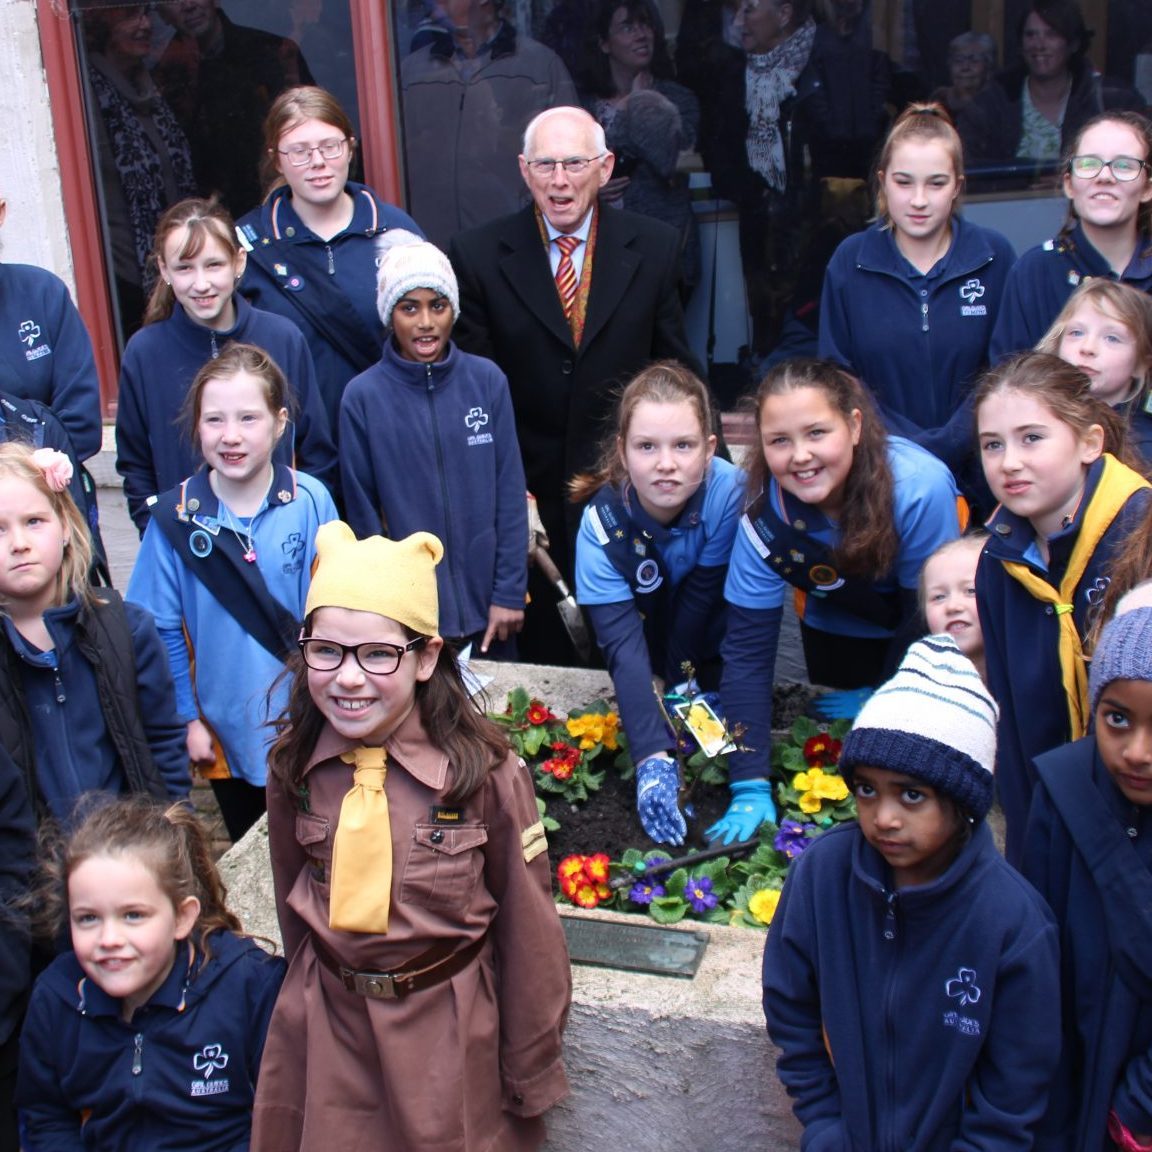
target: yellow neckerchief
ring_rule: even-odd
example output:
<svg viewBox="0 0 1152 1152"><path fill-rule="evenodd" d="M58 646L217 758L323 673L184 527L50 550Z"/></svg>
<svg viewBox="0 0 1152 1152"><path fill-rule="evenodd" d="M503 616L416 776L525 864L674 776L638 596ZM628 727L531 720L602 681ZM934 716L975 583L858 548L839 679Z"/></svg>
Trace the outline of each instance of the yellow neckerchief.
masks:
<svg viewBox="0 0 1152 1152"><path fill-rule="evenodd" d="M574 346L579 348L584 330L598 228L599 208L598 203L594 207L575 301L568 322L572 333ZM551 242L542 213L537 208L536 215L542 239L550 255Z"/></svg>
<svg viewBox="0 0 1152 1152"><path fill-rule="evenodd" d="M1088 718L1087 668L1074 616L1076 590L1101 539L1129 498L1139 489L1151 487L1142 477L1109 454L1105 454L1103 468L1096 488L1084 513L1066 570L1057 589L1022 562L1002 561L1005 570L1039 601L1054 606L1059 628L1059 656L1063 684L1067 699L1072 741L1086 735Z"/></svg>

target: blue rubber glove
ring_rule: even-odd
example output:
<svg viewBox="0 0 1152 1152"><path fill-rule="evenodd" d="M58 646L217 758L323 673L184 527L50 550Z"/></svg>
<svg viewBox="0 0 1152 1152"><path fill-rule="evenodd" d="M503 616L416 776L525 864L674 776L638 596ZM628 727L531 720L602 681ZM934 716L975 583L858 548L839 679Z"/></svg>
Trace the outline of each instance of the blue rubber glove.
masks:
<svg viewBox="0 0 1152 1152"><path fill-rule="evenodd" d="M872 695L874 690L869 687L853 690L843 690L831 691L815 697L810 706L815 716L824 720L854 720L863 706Z"/></svg>
<svg viewBox="0 0 1152 1152"><path fill-rule="evenodd" d="M724 845L750 838L755 835L763 822L776 820L776 811L770 784L765 778L733 782L730 787L732 801L724 816L705 832L705 838L709 841L721 840Z"/></svg>
<svg viewBox="0 0 1152 1152"><path fill-rule="evenodd" d="M645 759L637 768L637 811L646 834L655 842L682 845L687 829L685 819L678 806L679 776L676 762L665 754L658 754Z"/></svg>

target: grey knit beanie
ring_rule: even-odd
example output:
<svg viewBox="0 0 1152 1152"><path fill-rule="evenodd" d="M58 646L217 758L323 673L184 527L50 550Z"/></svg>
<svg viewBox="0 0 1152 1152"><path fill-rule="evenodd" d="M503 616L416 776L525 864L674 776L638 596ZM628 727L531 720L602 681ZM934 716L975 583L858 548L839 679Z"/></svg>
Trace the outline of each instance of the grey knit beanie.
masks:
<svg viewBox="0 0 1152 1152"><path fill-rule="evenodd" d="M960 652L952 636L938 635L919 640L909 648L895 675L879 688L865 704L843 743L839 769L850 786L854 786L854 768L866 766L907 774L952 798L965 813L982 820L992 804L998 709L972 662Z"/></svg>
<svg viewBox="0 0 1152 1152"><path fill-rule="evenodd" d="M386 329L392 328L392 313L399 300L410 291L425 288L447 298L452 307L454 320L459 317L460 309L457 279L447 256L432 244L405 230L391 229L382 235L377 244L378 259L377 284L377 312Z"/></svg>
<svg viewBox="0 0 1152 1152"><path fill-rule="evenodd" d="M1116 680L1152 681L1152 607L1137 607L1114 617L1103 629L1091 661L1089 679L1089 694L1093 716L1101 695L1107 685Z"/></svg>

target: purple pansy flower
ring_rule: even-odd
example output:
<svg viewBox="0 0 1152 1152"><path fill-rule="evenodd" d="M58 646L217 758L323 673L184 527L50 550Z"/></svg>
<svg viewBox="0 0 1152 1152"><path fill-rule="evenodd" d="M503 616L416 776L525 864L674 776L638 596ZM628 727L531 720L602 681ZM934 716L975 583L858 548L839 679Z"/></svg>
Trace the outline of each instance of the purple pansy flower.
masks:
<svg viewBox="0 0 1152 1152"><path fill-rule="evenodd" d="M783 854L790 860L795 860L809 845L811 841L806 831L814 826L810 824L803 824L786 818L781 824L773 842L775 849Z"/></svg>
<svg viewBox="0 0 1152 1152"><path fill-rule="evenodd" d="M642 881L637 881L629 891L628 897L631 902L641 905L650 905L654 899L665 895L665 888L661 885L655 885Z"/></svg>
<svg viewBox="0 0 1152 1152"><path fill-rule="evenodd" d="M719 900L712 890L713 886L710 878L706 876L690 879L685 889L685 897L695 912L702 913L716 907Z"/></svg>

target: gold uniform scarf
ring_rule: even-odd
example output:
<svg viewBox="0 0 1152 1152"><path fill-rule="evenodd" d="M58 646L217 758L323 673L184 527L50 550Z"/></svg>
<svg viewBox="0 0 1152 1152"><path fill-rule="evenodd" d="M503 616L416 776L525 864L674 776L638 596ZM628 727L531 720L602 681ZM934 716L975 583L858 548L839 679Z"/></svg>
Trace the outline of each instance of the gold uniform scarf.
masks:
<svg viewBox="0 0 1152 1152"><path fill-rule="evenodd" d="M387 772L387 753L382 747L361 747L340 756L344 762L355 765L353 786L344 796L334 839L331 873L329 925L332 929L351 932L387 934L388 929L392 875L392 844L388 802L384 785Z"/></svg>
<svg viewBox="0 0 1152 1152"><path fill-rule="evenodd" d="M1038 600L1054 606L1059 628L1059 656L1063 684L1067 700L1072 741L1085 736L1088 723L1088 703L1087 668L1074 616L1076 590L1101 539L1129 498L1137 491L1150 486L1141 476L1107 453L1099 482L1084 515L1065 573L1057 589L1022 562L1003 561L1006 571Z"/></svg>

